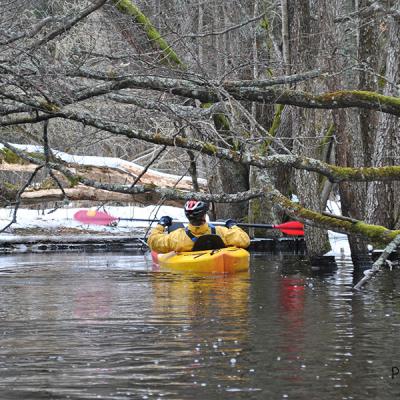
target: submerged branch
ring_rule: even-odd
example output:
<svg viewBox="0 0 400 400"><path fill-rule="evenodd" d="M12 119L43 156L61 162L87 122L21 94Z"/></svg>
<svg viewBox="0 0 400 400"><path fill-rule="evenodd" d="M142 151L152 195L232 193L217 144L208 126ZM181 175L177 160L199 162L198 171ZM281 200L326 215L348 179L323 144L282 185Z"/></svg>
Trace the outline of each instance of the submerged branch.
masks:
<svg viewBox="0 0 400 400"><path fill-rule="evenodd" d="M354 287L355 290L360 290L362 287L364 285L378 273L387 260L391 253L395 251L400 244L400 232L389 244L383 251L379 258L375 261L371 269L364 271L364 276Z"/></svg>

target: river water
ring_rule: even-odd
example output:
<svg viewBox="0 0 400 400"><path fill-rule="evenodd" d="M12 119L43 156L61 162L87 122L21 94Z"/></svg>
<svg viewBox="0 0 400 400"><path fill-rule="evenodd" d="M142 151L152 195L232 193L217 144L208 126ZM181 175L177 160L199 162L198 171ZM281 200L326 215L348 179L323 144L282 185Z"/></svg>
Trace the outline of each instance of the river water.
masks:
<svg viewBox="0 0 400 400"><path fill-rule="evenodd" d="M202 276L154 272L142 255L115 253L65 253L61 254L27 254L0 256L0 399L308 399L318 398L337 399L392 399L400 396L400 350L399 342L400 314L400 271L384 272L361 293L354 293L351 289L353 283L352 264L346 259L338 260L336 268L314 269L299 257L265 254L253 254L250 273L227 276Z"/></svg>

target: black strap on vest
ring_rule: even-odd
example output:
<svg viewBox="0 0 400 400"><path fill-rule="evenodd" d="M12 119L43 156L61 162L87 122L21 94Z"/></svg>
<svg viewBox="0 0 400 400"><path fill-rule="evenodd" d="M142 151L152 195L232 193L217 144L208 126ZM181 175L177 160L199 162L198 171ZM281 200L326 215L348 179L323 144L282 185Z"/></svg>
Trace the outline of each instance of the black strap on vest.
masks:
<svg viewBox="0 0 400 400"><path fill-rule="evenodd" d="M225 244L221 236L214 234L205 234L200 236L199 236L197 241L195 242L194 243L192 250L193 251L215 250L220 249L225 247Z"/></svg>
<svg viewBox="0 0 400 400"><path fill-rule="evenodd" d="M185 230L186 233L193 242L196 242L198 238L186 227ZM216 234L216 229L214 225L210 224L209 225L210 229L211 227L211 234L214 235Z"/></svg>

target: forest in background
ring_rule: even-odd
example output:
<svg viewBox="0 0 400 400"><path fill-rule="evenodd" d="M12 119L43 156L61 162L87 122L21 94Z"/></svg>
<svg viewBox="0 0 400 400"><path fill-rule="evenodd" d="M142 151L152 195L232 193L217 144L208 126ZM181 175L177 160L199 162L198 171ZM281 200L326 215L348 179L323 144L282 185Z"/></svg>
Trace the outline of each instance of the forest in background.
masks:
<svg viewBox="0 0 400 400"><path fill-rule="evenodd" d="M0 201L3 206L19 208L27 192L41 190L34 203L50 201L49 191L57 190L65 201L81 200L124 203L182 201L193 196L212 202L216 218L231 218L253 222L278 223L290 217L306 223L305 236L309 254L322 254L329 250L326 229L348 233L352 252L365 252L369 243L384 245L397 238L400 231L398 188L400 175L399 88L400 6L398 1L300 0L263 1L103 0L92 1L0 0L0 143L4 146L0 155ZM142 172L117 171L76 165L60 160L52 148L71 154L115 157L141 164ZM167 185L146 183L144 177L150 168L192 178L192 188L178 188L172 181ZM325 213L326 203L331 196L340 196L342 216ZM22 151L16 144L41 144L43 152ZM199 182L199 178L206 179L206 186Z"/></svg>

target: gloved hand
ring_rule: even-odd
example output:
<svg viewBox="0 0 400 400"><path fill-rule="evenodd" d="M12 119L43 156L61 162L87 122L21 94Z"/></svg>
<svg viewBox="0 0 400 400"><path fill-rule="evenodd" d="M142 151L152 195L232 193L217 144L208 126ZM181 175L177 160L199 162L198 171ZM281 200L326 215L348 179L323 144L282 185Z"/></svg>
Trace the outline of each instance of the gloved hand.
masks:
<svg viewBox="0 0 400 400"><path fill-rule="evenodd" d="M171 226L172 224L172 218L168 216L162 216L159 221L158 223L163 226L166 227Z"/></svg>
<svg viewBox="0 0 400 400"><path fill-rule="evenodd" d="M225 226L228 228L230 228L236 225L237 223L236 221L232 219L229 219L225 221Z"/></svg>

